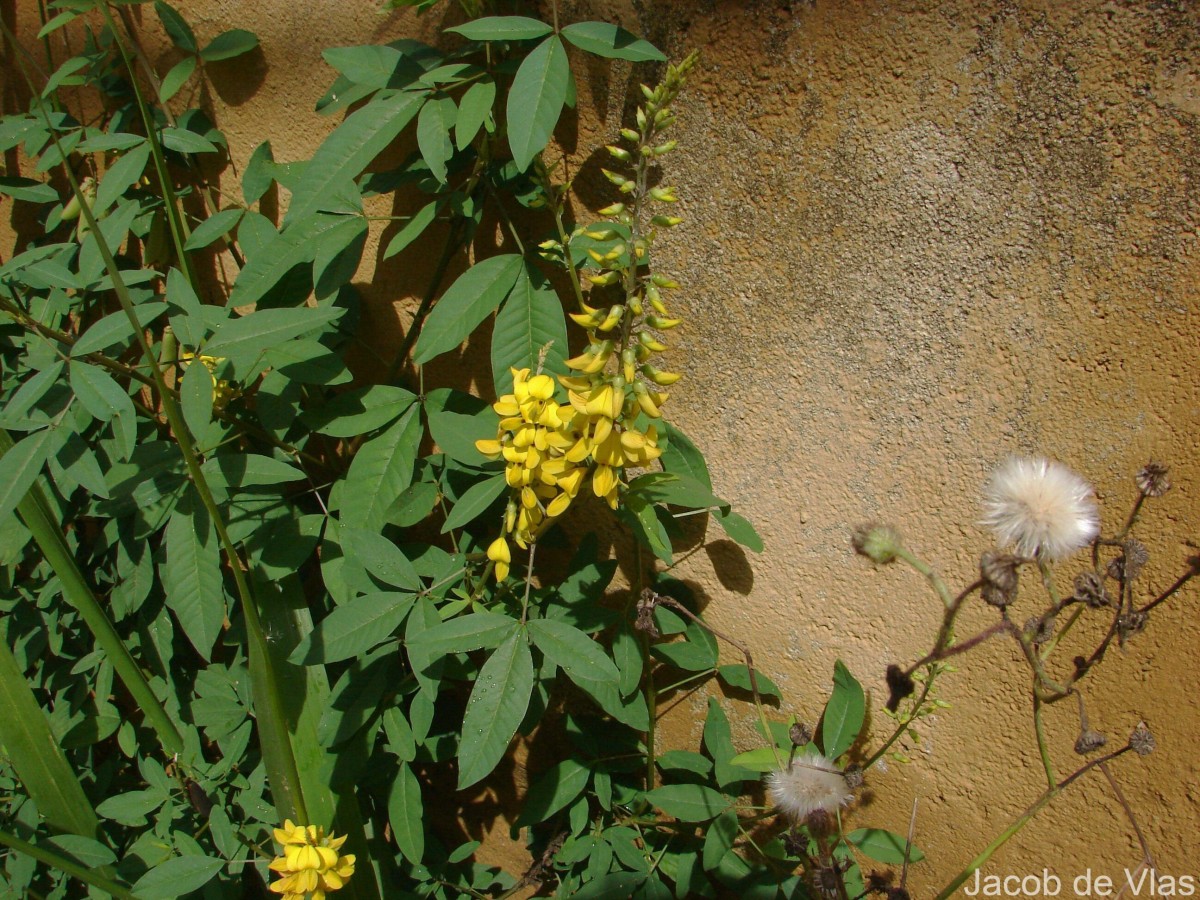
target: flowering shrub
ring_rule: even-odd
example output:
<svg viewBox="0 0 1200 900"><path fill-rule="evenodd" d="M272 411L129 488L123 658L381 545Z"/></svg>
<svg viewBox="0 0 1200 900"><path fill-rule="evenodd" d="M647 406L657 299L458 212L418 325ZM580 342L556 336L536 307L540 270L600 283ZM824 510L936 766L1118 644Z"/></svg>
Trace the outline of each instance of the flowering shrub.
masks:
<svg viewBox="0 0 1200 900"><path fill-rule="evenodd" d="M241 175L241 196L214 193L210 172L226 163L225 137L193 99L210 63L252 52L258 40L242 28L202 38L166 0L152 11L181 58L165 73L151 67L125 4L57 0L45 9L44 35L75 28L84 47L46 72L5 32L34 99L0 123L0 149L21 152L30 166L1 180L0 189L37 221L37 233L1 264L0 567L5 583L0 699L6 885L30 895L359 897L507 897L526 890L563 897L904 896L908 866L924 858L912 834L859 824L856 802L870 767L902 746L915 722L941 706L933 688L948 659L1000 634L1015 639L1032 671L1038 741L1049 781L1042 805L1091 768L1152 745L1148 730L1058 781L1036 710L1070 696L1113 640L1127 641L1178 587L1140 606L1132 598L1145 550L1123 531L1103 539L1090 487L1056 463L1014 461L989 483L985 520L1008 550L985 555L978 580L955 597L891 528L860 529L854 545L878 564L902 560L930 580L946 612L929 656L886 673L895 728L871 750L864 688L840 662L820 722L798 723L738 637L714 630L670 571L679 516L701 516L753 551L763 549L755 529L716 494L699 447L667 418L672 293L685 287L655 259L656 237L680 224L677 189L658 180L677 143L668 136L695 54L673 66L650 44L607 22L549 23L460 4L469 17L433 47L414 41L326 50L334 80L318 111L345 115L309 160L276 162L269 141L258 146ZM359 336L359 299L353 286L376 205L408 187L425 195L412 215L399 217L382 256L402 254L439 221L448 234L415 314L380 384L358 383L344 361ZM575 222L567 165L546 147L575 93L570 52L654 66L632 119L609 148L611 199L594 222ZM447 796L497 779L518 735L564 749L521 796L515 821L534 862L518 874L489 867L428 813ZM715 681L752 704L762 745L738 751L724 707L710 700L700 749L660 747L657 700L679 684ZM491 385L474 393L433 384L425 366L481 334L490 338ZM1112 614L1110 635L1066 677L1049 672L1050 652L1087 610ZM1050 605L1021 628L1008 617L1022 569L1038 568ZM598 549L596 518L609 516L632 536L624 584ZM956 616L975 591L1001 614L998 626L956 642ZM1050 566L1091 545L1092 565L1061 600ZM197 262L218 249L238 273L227 288L204 277ZM1166 490L1166 470L1151 465L1138 476L1143 499ZM417 151L384 171L385 149L412 135ZM589 531L569 555L556 525L573 520ZM1101 748L1080 701L1079 754ZM280 190L288 195L282 220L268 215ZM98 98L98 121L78 110Z"/></svg>

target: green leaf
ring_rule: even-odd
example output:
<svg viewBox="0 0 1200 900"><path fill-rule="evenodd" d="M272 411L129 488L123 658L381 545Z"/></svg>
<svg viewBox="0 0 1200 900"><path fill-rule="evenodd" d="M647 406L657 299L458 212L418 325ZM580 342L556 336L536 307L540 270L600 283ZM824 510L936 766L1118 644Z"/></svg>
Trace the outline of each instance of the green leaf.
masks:
<svg viewBox="0 0 1200 900"><path fill-rule="evenodd" d="M203 472L211 485L238 488L282 484L305 479L304 473L293 465L263 455L241 453L234 451L210 456L201 467Z"/></svg>
<svg viewBox="0 0 1200 900"><path fill-rule="evenodd" d="M133 329L128 316L123 310L119 310L102 318L89 327L71 348L71 355L76 358L95 352L99 352L119 345L123 347L133 338ZM164 302L145 302L134 307L136 319L143 328L166 311L169 305Z"/></svg>
<svg viewBox="0 0 1200 900"><path fill-rule="evenodd" d="M446 96L436 96L429 99L422 107L418 117L416 132L418 147L423 158L434 176L440 183L445 184L447 173L447 162L453 154L454 148L451 139L451 133L457 117L458 109L453 99Z"/></svg>
<svg viewBox="0 0 1200 900"><path fill-rule="evenodd" d="M523 806L514 826L518 828L543 822L575 800L584 792L592 772L587 766L573 759L567 759L559 762L540 775L529 788Z"/></svg>
<svg viewBox="0 0 1200 900"><path fill-rule="evenodd" d="M246 210L236 207L219 211L215 213L201 223L191 234L185 244L185 250L190 251L200 249L229 234L241 220Z"/></svg>
<svg viewBox="0 0 1200 900"><path fill-rule="evenodd" d="M462 726L462 738L459 749L459 768L458 791L475 784L491 773L505 753L527 710L534 683L534 672L530 650L524 633L516 632L496 649L481 668L470 697Z"/></svg>
<svg viewBox="0 0 1200 900"><path fill-rule="evenodd" d="M73 834L61 834L45 839L44 845L53 847L89 868L98 868L116 863L116 856L107 846L91 838Z"/></svg>
<svg viewBox="0 0 1200 900"><path fill-rule="evenodd" d="M718 671L719 678L731 686L746 691L752 691L749 669L742 664L719 666ZM764 673L756 670L756 680L759 693L762 697L772 696L782 700L781 690Z"/></svg>
<svg viewBox="0 0 1200 900"><path fill-rule="evenodd" d="M7 519L21 502L35 481L54 446L48 428L23 439L0 457L0 521Z"/></svg>
<svg viewBox="0 0 1200 900"><path fill-rule="evenodd" d="M252 51L258 46L258 38L254 33L241 29L234 29L221 33L200 51L200 55L207 63L236 57Z"/></svg>
<svg viewBox="0 0 1200 900"><path fill-rule="evenodd" d="M328 664L361 655L390 636L398 628L413 605L414 595L410 593L390 592L377 592L359 596L336 608L300 641L289 657L289 662L300 665Z"/></svg>
<svg viewBox="0 0 1200 900"><path fill-rule="evenodd" d="M551 33L553 29L551 25L536 19L520 16L492 16L478 19L445 30L460 35L470 40L482 41L521 40L539 38Z"/></svg>
<svg viewBox="0 0 1200 900"><path fill-rule="evenodd" d="M715 697L709 697L708 709L703 732L703 742L705 750L715 763L715 776L717 785L722 788L729 788L743 781L757 780L755 773L732 763L735 756L728 719Z"/></svg>
<svg viewBox="0 0 1200 900"><path fill-rule="evenodd" d="M388 820L398 847L406 859L415 865L420 865L424 854L424 807L420 782L407 763L401 763L398 774L392 783L388 798Z"/></svg>
<svg viewBox="0 0 1200 900"><path fill-rule="evenodd" d="M924 855L920 849L915 846L908 847L906 838L886 830L873 828L860 828L846 835L845 839L865 855L874 860L888 864L903 865L906 861L905 856L907 848L907 862L918 862L924 859Z"/></svg>
<svg viewBox="0 0 1200 900"><path fill-rule="evenodd" d="M181 406L184 418L189 430L193 436L204 434L212 420L213 400L215 386L213 376L204 364L197 362L189 366L184 373L179 389Z"/></svg>
<svg viewBox="0 0 1200 900"><path fill-rule="evenodd" d="M355 455L346 477L345 493L351 500L340 512L344 524L369 530L379 530L386 521L387 513L391 505L412 482L412 474L423 433L417 407L413 405L400 419L381 434L363 444Z"/></svg>
<svg viewBox="0 0 1200 900"><path fill-rule="evenodd" d="M184 128L167 126L160 131L160 140L164 148L180 153L190 153L194 154L209 153L214 153L218 151L216 144L199 134Z"/></svg>
<svg viewBox="0 0 1200 900"><path fill-rule="evenodd" d="M168 796L157 790L136 790L110 796L99 804L96 811L101 817L127 825L134 826L144 825L147 814L163 805Z"/></svg>
<svg viewBox="0 0 1200 900"><path fill-rule="evenodd" d="M497 419L488 404L477 397L447 388L440 388L428 392L425 396L425 409L431 435L440 450L453 460L472 466L485 466L493 462L478 451L476 441L483 439L496 439Z"/></svg>
<svg viewBox="0 0 1200 900"><path fill-rule="evenodd" d="M150 156L150 147L148 143L142 143L118 158L102 177L97 190L95 201L92 208L93 214L97 217L106 210L133 185L141 178Z"/></svg>
<svg viewBox="0 0 1200 900"><path fill-rule="evenodd" d="M342 221L321 235L316 245L313 270L314 282L314 294L319 301L333 295L352 279L360 264L368 233L368 224L365 218L357 216L344 216Z"/></svg>
<svg viewBox="0 0 1200 900"><path fill-rule="evenodd" d="M483 514L494 501L506 491L507 484L504 474L500 473L473 485L455 502L441 530L444 533L467 524Z"/></svg>
<svg viewBox="0 0 1200 900"><path fill-rule="evenodd" d="M314 259L321 236L341 223L345 217L337 215L322 215L314 213L284 228L282 232L275 232L268 220L262 219L269 238L240 272L226 306L241 307L256 304L282 281L295 268ZM242 226L243 233L250 219L248 215Z"/></svg>
<svg viewBox="0 0 1200 900"><path fill-rule="evenodd" d="M354 46L329 48L321 52L326 62L355 84L377 89L402 86L408 83L422 71L421 67L399 50L391 46L375 45Z"/></svg>
<svg viewBox="0 0 1200 900"><path fill-rule="evenodd" d="M177 856L157 865L140 878L133 886L133 891L140 900L170 900L199 889L209 882L226 864L224 860L202 856Z"/></svg>
<svg viewBox="0 0 1200 900"><path fill-rule="evenodd" d="M670 750L656 756L656 761L659 767L665 771L670 770L681 770L705 777L712 771L713 764L707 757L695 752L679 750Z"/></svg>
<svg viewBox="0 0 1200 900"><path fill-rule="evenodd" d="M547 144L554 130L567 95L570 76L570 70L565 49L557 36L551 36L529 53L518 69L508 96L507 111L509 142L517 168L522 171L528 168L533 159Z"/></svg>
<svg viewBox="0 0 1200 900"><path fill-rule="evenodd" d="M575 900L615 900L622 898L632 897L648 876L646 872L617 871L591 880L570 895Z"/></svg>
<svg viewBox="0 0 1200 900"><path fill-rule="evenodd" d="M675 784L657 788L643 795L644 799L668 814L682 821L689 822L704 822L716 817L731 805L730 800L718 792L702 785L690 784Z"/></svg>
<svg viewBox="0 0 1200 900"><path fill-rule="evenodd" d="M164 77L161 83L159 96L160 102L165 104L185 85L195 71L198 63L195 56L187 56L174 65Z"/></svg>
<svg viewBox="0 0 1200 900"><path fill-rule="evenodd" d="M165 532L166 561L162 574L166 603L175 615L183 632L202 657L207 660L220 633L226 614L219 549L216 534L207 512L193 494L188 502L181 503L172 514Z"/></svg>
<svg viewBox="0 0 1200 900"><path fill-rule="evenodd" d="M779 758L774 750L770 746L757 748L738 754L730 760L731 764L754 772L763 773L774 771L779 768Z"/></svg>
<svg viewBox="0 0 1200 900"><path fill-rule="evenodd" d="M264 141L255 148L243 172L242 181L243 196L246 203L251 204L259 200L269 189L274 181L274 161L273 152L270 141Z"/></svg>
<svg viewBox="0 0 1200 900"><path fill-rule="evenodd" d="M670 538L656 512L654 504L642 494L628 492L622 511L628 514L626 521L632 522L639 539L661 560L669 566L674 564Z"/></svg>
<svg viewBox="0 0 1200 900"><path fill-rule="evenodd" d="M163 0L155 0L155 10L173 44L191 55L198 52L198 46L194 33L184 18L169 4Z"/></svg>
<svg viewBox="0 0 1200 900"><path fill-rule="evenodd" d="M536 619L528 623L529 634L535 645L574 680L580 678L592 682L608 682L616 685L620 680L620 673L614 663L600 648L598 643L582 631L556 619Z"/></svg>
<svg viewBox="0 0 1200 900"><path fill-rule="evenodd" d="M656 472L640 476L631 482L629 488L630 492L642 495L652 502L663 503L694 509L699 509L728 506L724 501L714 495L708 487L688 476L663 472Z"/></svg>
<svg viewBox="0 0 1200 900"><path fill-rule="evenodd" d="M266 360L272 368L288 378L305 384L328 385L338 385L352 380L352 376L339 353L315 340L294 339L280 345L267 349Z"/></svg>
<svg viewBox="0 0 1200 900"><path fill-rule="evenodd" d="M416 400L416 395L406 389L385 385L375 385L357 389L341 394L322 406L303 414L300 419L313 431L336 437L353 437L371 432L393 421L409 409Z"/></svg>
<svg viewBox="0 0 1200 900"><path fill-rule="evenodd" d="M664 471L687 476L711 492L712 488L711 477L702 453L685 433L675 425L663 420L659 427L667 438L667 446L660 459Z"/></svg>
<svg viewBox="0 0 1200 900"><path fill-rule="evenodd" d="M544 352L544 371L552 375L566 373L565 360L568 354L568 340L564 312L557 294L534 267L526 265L496 318L491 345L491 361L496 396L502 396L512 392L513 378L510 368L538 370Z"/></svg>
<svg viewBox="0 0 1200 900"><path fill-rule="evenodd" d="M455 142L458 149L463 149L469 145L491 114L496 94L496 83L489 77L470 86L460 99L458 115L455 125Z"/></svg>
<svg viewBox="0 0 1200 900"><path fill-rule="evenodd" d="M511 617L493 612L481 611L457 617L437 624L410 638L409 643L410 650L417 648L421 656L431 662L450 653L466 652L479 649L498 647L519 628L519 623Z"/></svg>
<svg viewBox="0 0 1200 900"><path fill-rule="evenodd" d="M105 422L118 415L126 414L132 422L135 413L131 399L124 389L104 370L73 359L70 365L70 383L80 402L89 413L98 420Z"/></svg>
<svg viewBox="0 0 1200 900"><path fill-rule="evenodd" d="M820 729L820 741L824 754L834 761L850 748L856 739L862 727L865 715L865 697L862 687L849 671L842 661L835 661L833 690L822 717Z"/></svg>
<svg viewBox="0 0 1200 900"><path fill-rule="evenodd" d="M651 650L652 654L684 670L694 672L703 672L715 669L718 661L718 650L715 638L705 629L695 623L688 623L685 634L685 640L671 643L660 643L652 645Z"/></svg>
<svg viewBox="0 0 1200 900"><path fill-rule="evenodd" d="M395 234L389 242L382 258L386 259L399 253L420 236L435 219L444 204L445 200L439 199L430 202L413 215L400 231Z"/></svg>
<svg viewBox="0 0 1200 900"><path fill-rule="evenodd" d="M19 200L36 203L51 203L58 202L60 198L58 194L51 185L28 178L17 176L5 176L0 178L0 194L5 194Z"/></svg>
<svg viewBox="0 0 1200 900"><path fill-rule="evenodd" d="M292 197L284 223L297 222L319 210L322 204L365 169L392 141L417 114L425 99L425 93L401 92L386 96L378 96L347 117L317 149Z"/></svg>
<svg viewBox="0 0 1200 900"><path fill-rule="evenodd" d="M750 522L732 510L719 510L714 513L714 518L722 527L730 538L755 552L762 552L764 548L763 541Z"/></svg>
<svg viewBox="0 0 1200 900"><path fill-rule="evenodd" d="M442 296L427 318L414 348L413 359L418 364L423 364L444 352L457 348L484 318L495 310L513 288L524 268L524 259L518 254L502 254L477 263L461 275Z"/></svg>
<svg viewBox="0 0 1200 900"><path fill-rule="evenodd" d="M341 545L347 560L358 564L386 584L412 591L419 590L421 586L419 576L411 561L386 537L376 531L343 526L341 533Z"/></svg>
<svg viewBox="0 0 1200 900"><path fill-rule="evenodd" d="M244 354L258 356L267 348L283 341L321 329L340 318L345 310L331 307L317 308L302 307L294 309L261 309L236 319L229 320L218 327L204 349L205 354L210 356L227 357Z"/></svg>
<svg viewBox="0 0 1200 900"><path fill-rule="evenodd" d="M76 776L50 730L49 724L6 640L0 638L0 743L4 748L6 758L40 813L51 827L86 837L95 837L99 829L99 822Z"/></svg>
<svg viewBox="0 0 1200 900"><path fill-rule="evenodd" d="M615 25L603 22L581 22L565 26L561 32L562 36L580 49L607 58L616 58L633 61L666 61L667 57L650 43Z"/></svg>

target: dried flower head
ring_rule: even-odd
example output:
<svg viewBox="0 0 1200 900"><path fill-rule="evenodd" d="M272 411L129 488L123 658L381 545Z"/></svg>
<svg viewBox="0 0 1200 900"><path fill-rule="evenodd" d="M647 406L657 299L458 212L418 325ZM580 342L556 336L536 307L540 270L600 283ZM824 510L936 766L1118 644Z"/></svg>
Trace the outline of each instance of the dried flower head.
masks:
<svg viewBox="0 0 1200 900"><path fill-rule="evenodd" d="M1148 613L1141 611L1133 611L1122 614L1117 621L1117 629L1119 645L1123 647L1128 639L1144 630L1148 621Z"/></svg>
<svg viewBox="0 0 1200 900"><path fill-rule="evenodd" d="M1140 574L1149 559L1149 550L1140 542L1129 538L1122 546L1123 551L1121 555L1113 559L1108 566L1108 576L1117 580L1134 581Z"/></svg>
<svg viewBox="0 0 1200 900"><path fill-rule="evenodd" d="M288 819L282 828L274 829L274 838L282 847L283 853L269 864L269 869L279 874L281 878L270 885L270 891L283 895L283 900L324 900L326 894L341 889L355 871L355 856L351 854L343 855L338 852L347 838L327 835L322 827L311 825L297 825Z"/></svg>
<svg viewBox="0 0 1200 900"><path fill-rule="evenodd" d="M1155 739L1144 721L1139 723L1131 734L1129 740L1129 746L1140 756L1145 756L1153 752L1156 746Z"/></svg>
<svg viewBox="0 0 1200 900"><path fill-rule="evenodd" d="M983 585L981 593L984 600L989 604L1003 609L1015 600L1018 584L1018 568L1021 561L1018 557L998 551L988 551L983 554L980 561L980 575Z"/></svg>
<svg viewBox="0 0 1200 900"><path fill-rule="evenodd" d="M1080 734L1075 743L1074 748L1075 752L1080 755L1086 755L1099 749L1106 744L1107 738L1101 733L1091 729L1085 729Z"/></svg>
<svg viewBox="0 0 1200 900"><path fill-rule="evenodd" d="M828 811L848 803L852 795L840 770L827 758L818 754L810 754L793 760L787 768L769 773L766 778L768 794L772 803L790 820L797 823L801 822L811 813L818 810Z"/></svg>
<svg viewBox="0 0 1200 900"><path fill-rule="evenodd" d="M1024 632L1035 645L1043 644L1050 640L1054 633L1055 619L1052 615L1044 618L1032 617L1024 623Z"/></svg>
<svg viewBox="0 0 1200 900"><path fill-rule="evenodd" d="M1004 546L1014 546L1021 556L1052 560L1062 559L1089 544L1099 533L1099 515L1091 486L1082 478L1063 465L1043 458L1010 458L994 472L985 488L985 515L981 523L994 531Z"/></svg>
<svg viewBox="0 0 1200 900"><path fill-rule="evenodd" d="M1139 470L1136 476L1136 482L1142 494L1148 497L1160 497L1169 490L1171 485L1168 475L1169 471L1167 466L1156 461L1151 461Z"/></svg>
<svg viewBox="0 0 1200 900"><path fill-rule="evenodd" d="M795 722L789 730L789 736L792 743L796 746L801 747L805 746L812 741L813 733L812 729L804 723Z"/></svg>
<svg viewBox="0 0 1200 900"><path fill-rule="evenodd" d="M1073 599L1084 604L1091 608L1099 608L1109 605L1110 601L1101 578L1092 571L1084 571L1075 578Z"/></svg>

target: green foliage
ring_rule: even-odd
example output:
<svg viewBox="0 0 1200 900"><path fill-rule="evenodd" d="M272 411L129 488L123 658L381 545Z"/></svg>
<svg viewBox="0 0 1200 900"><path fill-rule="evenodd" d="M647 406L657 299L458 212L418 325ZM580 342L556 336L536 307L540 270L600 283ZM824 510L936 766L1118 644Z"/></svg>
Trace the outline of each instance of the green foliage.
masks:
<svg viewBox="0 0 1200 900"><path fill-rule="evenodd" d="M723 662L717 634L680 606L638 611L641 588L679 592L653 564L674 565L684 516L712 517L732 539L758 551L762 539L717 493L700 449L659 411L671 376L646 365L658 332L673 327L658 294L674 289L650 253L663 216L579 225L542 154L575 96L573 68L585 54L640 63L666 61L654 46L607 22L554 25L520 15L470 18L437 49L412 40L325 50L333 84L317 111L345 114L309 160L279 161L263 139L242 171L241 188L214 196L212 171L226 164L225 137L191 101L209 94L208 67L254 51L258 38L244 28L203 35L170 3L158 0L142 27L161 27L181 58L153 74L110 9L59 1L43 32L78 28L83 48L34 89L33 106L0 121L0 145L35 160L30 174L5 173L0 191L31 214L42 232L0 266L0 422L17 436L0 451L0 575L6 585L0 691L9 864L3 875L9 890L51 896L226 896L270 877L273 831L289 818L344 836L358 864L339 897L501 895L522 876L484 866L426 813L453 780L461 792L502 776L516 738L570 748L532 777L515 820L554 896L803 896L797 870L812 865L772 844L750 853L751 792L761 772L778 768L788 725L765 718L781 689L739 656ZM624 341L605 373L631 391L609 424L633 448L606 492L595 420L571 502L550 514L554 475L531 480L490 445L588 406L570 313L596 343ZM438 270L385 378L369 384L349 368L365 335L354 285L377 203L401 208L384 257L444 239ZM710 697L701 749L655 747L658 695L707 681L738 702L752 697L772 746L739 754L724 705ZM646 187L692 57L646 93L651 116L639 109L635 176L614 182L614 200L640 187L639 204L671 202ZM821 732L829 756L850 749L864 722L863 692L840 664ZM612 585L619 561L602 558L598 539L619 522L638 544L626 570L632 589ZM896 865L895 834L859 828L839 844ZM491 371L491 388L472 395L442 357L463 347L472 374ZM587 534L570 560L556 549L558 516L582 523ZM78 123L66 87L92 93L102 118ZM230 286L203 275L210 253L225 253L238 272ZM541 376L541 421L517 424L532 379ZM504 231L497 247L475 236L498 215ZM516 519L536 511L542 524L519 541ZM547 431L523 444L552 457ZM287 202L282 222L269 219L279 187ZM399 163L387 150L416 147Z"/></svg>

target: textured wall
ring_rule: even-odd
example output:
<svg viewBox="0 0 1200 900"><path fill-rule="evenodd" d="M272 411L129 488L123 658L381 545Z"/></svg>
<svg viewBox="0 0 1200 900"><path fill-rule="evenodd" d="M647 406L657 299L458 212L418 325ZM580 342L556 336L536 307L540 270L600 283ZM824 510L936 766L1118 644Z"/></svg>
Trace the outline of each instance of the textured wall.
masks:
<svg viewBox="0 0 1200 900"><path fill-rule="evenodd" d="M848 550L849 529L868 518L892 522L955 583L966 583L988 541L977 527L979 486L992 465L1009 452L1038 452L1061 459L1095 481L1110 532L1133 499L1132 473L1151 456L1173 464L1175 489L1147 510L1142 537L1155 553L1143 584L1159 590L1177 575L1200 514L1196 220L1200 202L1200 11L1187 2L701 2L565 2L564 18L615 17L677 56L699 47L703 65L681 101L680 151L669 158L668 180L679 184L686 224L662 245L661 260L687 286L676 303L686 318L673 358L688 377L674 389L670 413L706 449L719 491L759 526L768 550L748 560L719 534L679 569L707 597L713 622L746 640L804 720L819 714L835 659L843 658L881 705L885 664L922 656L940 620L937 603L916 576L897 567L876 571ZM913 797L921 798L916 837L932 858L910 876L917 897L946 881L1038 794L1041 775L1030 727L1026 679L1013 647L999 643L965 659L941 689L954 708L925 724L913 764L871 775L872 799L856 820L904 831ZM1123 760L1114 771L1140 818L1161 872L1200 874L1193 851L1199 827L1195 591L1153 615L1149 630L1084 683L1094 726L1118 741L1143 717L1160 740L1154 757ZM372 3L190 0L178 3L202 37L239 25L258 31L264 47L248 67L216 66L210 102L240 168L257 142L270 137L279 160L305 158L334 123L310 112L332 76L318 61L321 47L390 39L413 32L411 18L374 12ZM994 858L988 872L1120 872L1139 860L1136 842L1099 774L1076 786ZM578 67L584 120L560 130L573 169L616 133L629 84L628 66ZM368 289L372 333L398 335L411 308L413 263L391 261ZM1050 713L1051 738L1060 771L1073 767L1074 713L1062 703ZM693 695L673 707L667 731L677 740L698 741L704 698ZM753 744L748 708L729 705L743 746ZM595 208L608 202L584 179L582 202ZM966 616L961 634L992 620L979 608ZM440 23L436 12L416 25L431 36ZM152 49L161 43L150 15L145 22Z"/></svg>

